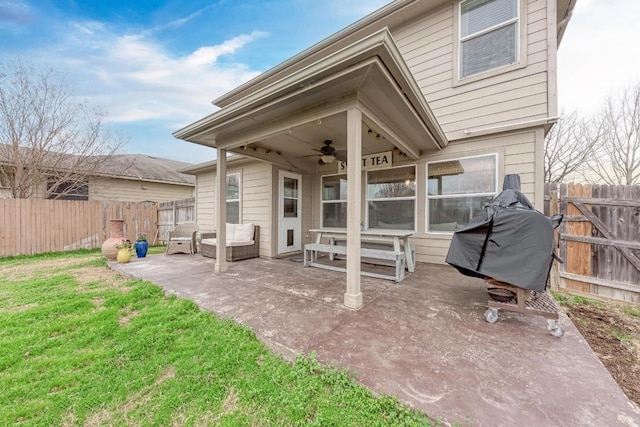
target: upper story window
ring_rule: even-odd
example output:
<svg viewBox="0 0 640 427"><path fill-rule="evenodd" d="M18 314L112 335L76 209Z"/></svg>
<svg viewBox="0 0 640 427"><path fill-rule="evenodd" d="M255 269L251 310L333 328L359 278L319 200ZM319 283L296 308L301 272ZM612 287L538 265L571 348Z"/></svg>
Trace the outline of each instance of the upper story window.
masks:
<svg viewBox="0 0 640 427"><path fill-rule="evenodd" d="M227 223L240 224L240 208L241 178L240 173L234 173L227 175L226 205L227 209Z"/></svg>
<svg viewBox="0 0 640 427"><path fill-rule="evenodd" d="M520 0L464 0L460 3L459 32L460 45L459 49L460 79L516 63L519 57L519 29L520 13L519 6Z"/></svg>

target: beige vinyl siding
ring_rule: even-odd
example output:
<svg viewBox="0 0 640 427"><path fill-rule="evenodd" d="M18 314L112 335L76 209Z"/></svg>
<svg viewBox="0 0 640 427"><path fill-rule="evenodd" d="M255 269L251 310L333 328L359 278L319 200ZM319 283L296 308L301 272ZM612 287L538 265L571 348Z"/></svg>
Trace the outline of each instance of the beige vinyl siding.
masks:
<svg viewBox="0 0 640 427"><path fill-rule="evenodd" d="M272 201L271 174L271 164L255 161L244 162L241 166L232 163L227 165L227 175L237 173L241 174L241 183L240 218L242 223L253 223L260 226L260 256L273 257L271 246L272 241L271 212ZM200 231L212 231L216 229L216 216L215 195L216 169L196 174L196 217Z"/></svg>
<svg viewBox="0 0 640 427"><path fill-rule="evenodd" d="M215 170L211 171L203 172L196 175L196 220L200 232L211 232L216 229L215 220L216 211L215 206L215 181L216 177Z"/></svg>
<svg viewBox="0 0 640 427"><path fill-rule="evenodd" d="M233 168L229 168L227 172L230 173L241 171L242 181L241 220L244 223L252 223L260 226L260 255L267 257L276 256L272 252L272 225L271 209L274 198L271 180L272 168L270 164L262 162L256 162L243 166L240 170Z"/></svg>
<svg viewBox="0 0 640 427"><path fill-rule="evenodd" d="M176 200L193 197L194 193L194 187L192 186L134 180L97 178L89 180L89 201L107 200L112 201L152 201L156 202Z"/></svg>
<svg viewBox="0 0 640 427"><path fill-rule="evenodd" d="M534 169L534 164L539 147L543 145L543 127L533 130L517 131L469 139L452 143L438 154L421 158L418 165L419 186L417 203L419 207L418 224L418 231L412 239L415 248L417 262L443 263L447 254L452 234L425 233L426 179L426 163L431 162L494 153L498 153L498 192L502 187L502 182L506 174L520 174L522 191L538 210L543 210L543 185L536 186L536 175L541 173ZM537 182L543 182L540 177Z"/></svg>
<svg viewBox="0 0 640 427"><path fill-rule="evenodd" d="M503 72L490 72L483 78L457 81L457 72L454 68L457 38L454 33L454 22L456 10L455 2L392 32L397 44L423 93L449 140L468 138L465 129L482 128L511 124L548 117L548 113L547 12L546 0L529 0L522 22L526 24L526 58L520 58L527 66Z"/></svg>

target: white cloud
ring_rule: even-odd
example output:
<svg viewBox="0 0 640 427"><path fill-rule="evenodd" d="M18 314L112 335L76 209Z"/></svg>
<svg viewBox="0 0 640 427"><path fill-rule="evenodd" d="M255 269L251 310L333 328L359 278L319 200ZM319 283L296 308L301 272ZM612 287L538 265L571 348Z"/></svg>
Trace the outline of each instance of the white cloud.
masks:
<svg viewBox="0 0 640 427"><path fill-rule="evenodd" d="M173 55L151 38L141 34L115 34L99 22L74 22L69 25L65 43L55 48L50 47L37 53L40 59L66 71L75 87L77 94L104 108L112 122L129 122L162 118L174 130L215 110L210 101L256 76L258 72L241 63L219 62L222 56L234 54L251 42L268 34L258 31L233 37L216 45L204 46L182 56Z"/></svg>
<svg viewBox="0 0 640 427"><path fill-rule="evenodd" d="M640 49L637 17L640 16L640 3L636 0L619 0L612 2L580 0L577 4L573 15L559 49L558 63L559 97L560 105L572 110L576 109L587 114L595 113L608 94L631 83L640 78Z"/></svg>
<svg viewBox="0 0 640 427"><path fill-rule="evenodd" d="M219 45L215 46L206 46L198 49L186 58L186 60L189 65L200 66L204 66L213 64L217 61L218 57L226 54L230 54L241 48L246 44L258 38L266 37L267 33L259 31L255 31L250 34L238 36L226 41Z"/></svg>

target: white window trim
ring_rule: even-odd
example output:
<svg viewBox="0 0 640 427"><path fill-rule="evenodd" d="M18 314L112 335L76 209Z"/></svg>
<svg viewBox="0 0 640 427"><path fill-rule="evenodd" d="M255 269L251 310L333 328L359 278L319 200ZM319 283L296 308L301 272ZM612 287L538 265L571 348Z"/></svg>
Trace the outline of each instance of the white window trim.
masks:
<svg viewBox="0 0 640 427"><path fill-rule="evenodd" d="M237 172L229 173L225 176L228 182L228 178L234 175L238 175L238 182L239 188L238 195L238 199L227 199L225 194L225 203L234 202L238 201L239 216L238 221L239 225L243 223L242 214L243 214L242 205L242 175L240 171Z"/></svg>
<svg viewBox="0 0 640 427"><path fill-rule="evenodd" d="M369 210L368 205L369 201L389 201L410 200L414 200L414 222L412 231L416 233L417 227L417 213L418 197L417 199L419 185L418 181L417 166L416 164L405 164L389 168L377 169L366 172L365 179L365 216L364 225L366 229L369 229ZM369 173L374 173L377 171L403 168L412 166L414 170L416 189L413 197L406 196L404 197L378 198L370 199L368 193L368 189Z"/></svg>
<svg viewBox="0 0 640 427"><path fill-rule="evenodd" d="M500 156L498 152L492 152L490 153L480 154L471 156L459 157L455 157L444 159L431 161L426 163L425 178L425 231L427 234L442 235L452 235L454 231L431 231L429 227L429 217L430 213L429 206L429 201L435 199L451 199L465 197L479 197L496 196L499 192L500 160ZM472 159L473 158L489 157L490 156L495 156L495 175L494 179L495 185L495 191L493 192L475 193L447 195L429 195L428 181L429 179L429 165L448 161Z"/></svg>
<svg viewBox="0 0 640 427"><path fill-rule="evenodd" d="M327 174L321 175L320 180L320 189L319 193L320 197L320 209L319 216L320 220L321 228L325 228L323 221L324 221L323 209L325 203L337 204L338 203L347 203L347 199L323 200L323 181L325 177L338 176L348 176L344 173L333 173L331 174Z"/></svg>
<svg viewBox="0 0 640 427"><path fill-rule="evenodd" d="M527 0L517 0L518 15L516 19L518 22L518 27L516 31L516 35L518 39L516 45L516 59L515 63L506 65L481 72L465 77L461 77L461 44L464 41L500 27L514 22L514 19L507 22L496 25L492 27L465 37L463 41L461 34L461 5L465 0L459 0L454 7L454 33L455 37L454 48L454 64L455 76L453 83L454 87L474 82L509 72L514 70L523 68L527 66L527 22L525 18L527 17Z"/></svg>

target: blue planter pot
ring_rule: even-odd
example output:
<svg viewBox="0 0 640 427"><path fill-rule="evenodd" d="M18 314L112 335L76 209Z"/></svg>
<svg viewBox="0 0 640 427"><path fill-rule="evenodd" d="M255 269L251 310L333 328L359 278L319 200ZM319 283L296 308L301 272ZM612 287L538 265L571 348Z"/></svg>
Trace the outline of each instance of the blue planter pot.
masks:
<svg viewBox="0 0 640 427"><path fill-rule="evenodd" d="M137 241L136 240L135 245L136 254L138 258L142 258L146 256L148 248L148 241Z"/></svg>

